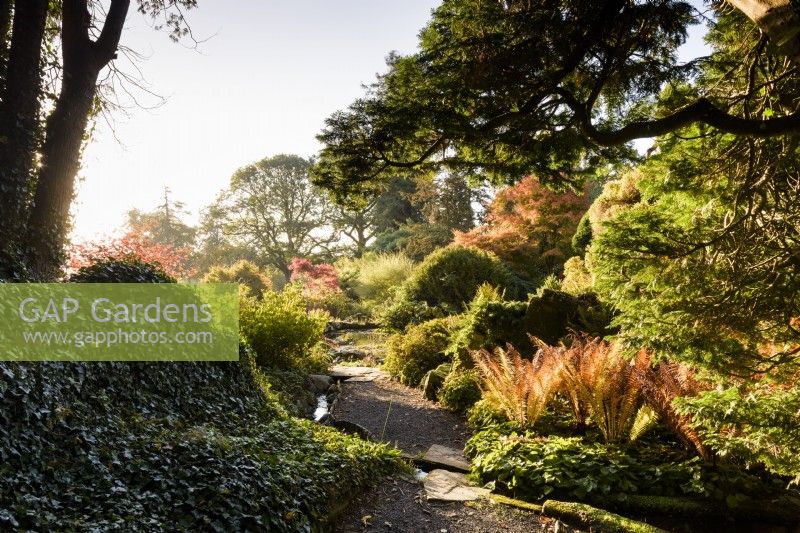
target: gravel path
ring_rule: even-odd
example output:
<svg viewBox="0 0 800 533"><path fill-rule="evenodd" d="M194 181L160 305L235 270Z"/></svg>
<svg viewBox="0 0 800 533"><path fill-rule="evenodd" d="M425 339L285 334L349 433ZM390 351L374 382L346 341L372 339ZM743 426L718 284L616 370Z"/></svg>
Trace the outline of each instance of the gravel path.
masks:
<svg viewBox="0 0 800 533"><path fill-rule="evenodd" d="M400 475L385 479L371 490L357 497L337 522L334 530L347 533L380 532L428 533L491 533L562 532L575 531L557 522L530 512L487 501L463 503L428 502L421 484L408 476ZM434 443L461 450L472 432L466 427L464 418L442 409L436 403L426 400L419 389L412 389L388 379L380 379L369 382L341 382L341 393L332 413L336 419L357 423L370 431L377 438L390 443L409 454L421 455Z"/></svg>
<svg viewBox="0 0 800 533"><path fill-rule="evenodd" d="M398 448L412 455L423 453L433 444L439 444L462 450L471 433L462 417L442 409L435 403L424 398L421 390L407 387L397 382L388 380L377 380L370 382L341 382L342 391L332 414L336 419L354 422L368 429L377 439L393 444Z"/></svg>
<svg viewBox="0 0 800 533"><path fill-rule="evenodd" d="M550 519L538 516L533 513L486 501L467 503L449 503L427 502L422 486L417 482L403 478L389 478L372 490L358 497L349 509L338 521L336 530L345 533L385 532L422 533L498 533L560 532L573 531Z"/></svg>

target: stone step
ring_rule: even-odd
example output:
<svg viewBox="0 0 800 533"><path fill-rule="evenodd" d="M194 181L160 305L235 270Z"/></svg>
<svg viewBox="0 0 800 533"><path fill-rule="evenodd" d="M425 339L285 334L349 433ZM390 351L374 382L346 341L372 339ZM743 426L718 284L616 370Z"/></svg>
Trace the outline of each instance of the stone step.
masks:
<svg viewBox="0 0 800 533"><path fill-rule="evenodd" d="M467 473L471 470L471 465L460 450L447 447L442 445L434 444L428 450L423 457L423 461L433 465L437 468Z"/></svg>
<svg viewBox="0 0 800 533"><path fill-rule="evenodd" d="M490 491L487 489L470 485L467 480L465 474L438 469L430 472L425 478L423 484L426 492L426 496L429 501L468 501L475 500L489 496Z"/></svg>
<svg viewBox="0 0 800 533"><path fill-rule="evenodd" d="M375 367L339 365L333 365L327 374L336 380L349 380L352 378L359 378L358 381L373 381L377 379L389 379L389 374Z"/></svg>

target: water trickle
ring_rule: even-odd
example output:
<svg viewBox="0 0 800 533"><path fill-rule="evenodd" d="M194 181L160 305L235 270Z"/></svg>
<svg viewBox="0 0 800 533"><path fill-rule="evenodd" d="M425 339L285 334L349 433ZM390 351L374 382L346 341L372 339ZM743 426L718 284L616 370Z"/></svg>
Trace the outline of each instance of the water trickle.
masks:
<svg viewBox="0 0 800 533"><path fill-rule="evenodd" d="M313 417L314 421L318 421L324 416L329 413L329 405L327 396L323 394L317 397L317 406L314 412Z"/></svg>

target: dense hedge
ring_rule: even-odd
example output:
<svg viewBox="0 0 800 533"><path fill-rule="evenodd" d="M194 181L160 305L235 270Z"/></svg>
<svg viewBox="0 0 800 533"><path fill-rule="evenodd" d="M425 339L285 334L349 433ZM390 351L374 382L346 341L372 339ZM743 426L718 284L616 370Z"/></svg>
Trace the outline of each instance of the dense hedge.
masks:
<svg viewBox="0 0 800 533"><path fill-rule="evenodd" d="M594 337L602 337L614 332L610 327L613 316L611 310L592 293L587 293L574 296L562 291L545 289L529 300L523 323L524 331L552 345L558 344L559 340L570 333L586 333Z"/></svg>
<svg viewBox="0 0 800 533"><path fill-rule="evenodd" d="M246 353L241 362L199 363L0 363L0 529L76 530L260 530L291 531L306 530L324 517L330 503L361 488L395 465L394 455L381 445L371 444L286 416L269 391L268 386Z"/></svg>

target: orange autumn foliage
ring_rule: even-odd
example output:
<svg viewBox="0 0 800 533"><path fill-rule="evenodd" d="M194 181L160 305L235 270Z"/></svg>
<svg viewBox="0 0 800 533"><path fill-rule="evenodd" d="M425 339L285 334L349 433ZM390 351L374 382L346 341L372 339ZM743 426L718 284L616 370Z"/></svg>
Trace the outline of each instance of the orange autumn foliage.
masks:
<svg viewBox="0 0 800 533"><path fill-rule="evenodd" d="M455 243L464 246L470 246L493 252L517 271L535 279L560 271L564 263L572 254L571 240L582 216L589 207L588 194L577 194L571 191L555 192L540 184L535 176L528 176L516 184L500 191L489 206L486 223L467 232L455 232Z"/></svg>

